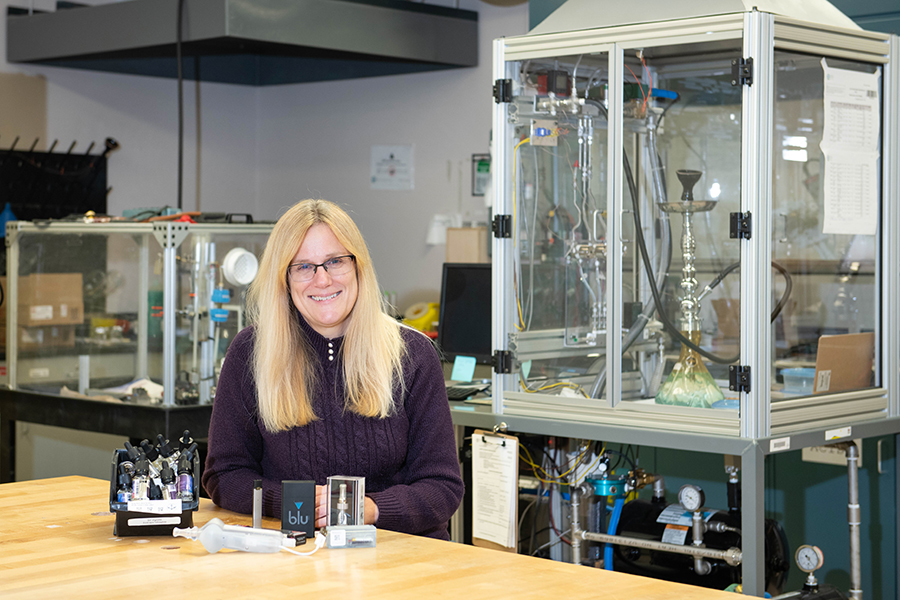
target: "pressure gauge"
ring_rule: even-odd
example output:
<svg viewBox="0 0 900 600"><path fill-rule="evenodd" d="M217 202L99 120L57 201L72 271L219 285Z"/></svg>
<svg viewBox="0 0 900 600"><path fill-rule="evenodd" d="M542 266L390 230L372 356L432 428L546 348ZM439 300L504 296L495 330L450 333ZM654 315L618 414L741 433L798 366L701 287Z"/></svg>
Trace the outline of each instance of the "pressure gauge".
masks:
<svg viewBox="0 0 900 600"><path fill-rule="evenodd" d="M678 502L687 510L693 512L698 511L705 504L705 495L703 491L699 486L690 484L684 484L680 489L678 493Z"/></svg>
<svg viewBox="0 0 900 600"><path fill-rule="evenodd" d="M822 567L824 562L824 557L822 552L818 547L810 545L802 545L797 550L795 554L795 560L800 570L810 574Z"/></svg>

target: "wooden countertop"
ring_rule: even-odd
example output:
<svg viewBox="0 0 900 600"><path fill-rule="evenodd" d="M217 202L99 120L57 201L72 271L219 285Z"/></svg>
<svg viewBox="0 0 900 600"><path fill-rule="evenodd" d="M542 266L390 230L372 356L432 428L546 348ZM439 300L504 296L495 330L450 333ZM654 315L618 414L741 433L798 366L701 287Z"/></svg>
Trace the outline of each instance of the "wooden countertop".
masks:
<svg viewBox="0 0 900 600"><path fill-rule="evenodd" d="M736 597L724 592L392 532L379 529L376 548L333 550L324 547L308 558L287 553L257 554L225 550L210 555L199 542L173 537L113 537L114 518L108 510L108 482L79 476L0 484L0 598L160 598L286 598L311 592L315 598L417 599L448 598L470 600L571 597L615 599L699 600ZM228 524L249 524L251 517L226 511L203 499L193 519L197 526L216 516ZM265 527L278 528L276 520L266 519ZM314 547L308 542L300 551Z"/></svg>

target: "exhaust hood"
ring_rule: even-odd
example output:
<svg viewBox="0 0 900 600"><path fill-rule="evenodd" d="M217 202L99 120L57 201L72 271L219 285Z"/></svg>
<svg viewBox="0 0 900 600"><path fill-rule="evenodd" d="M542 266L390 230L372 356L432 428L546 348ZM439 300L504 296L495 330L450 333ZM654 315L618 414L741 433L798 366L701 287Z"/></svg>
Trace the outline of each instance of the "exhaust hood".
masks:
<svg viewBox="0 0 900 600"><path fill-rule="evenodd" d="M187 79L261 86L420 72L477 65L478 12L397 0L185 0L182 30L183 73ZM59 3L56 12L28 14L24 10L10 8L7 18L7 60L12 63L24 63L151 76L176 77L176 25L179 0L132 0L92 6Z"/></svg>
<svg viewBox="0 0 900 600"><path fill-rule="evenodd" d="M656 0L634 3L606 0L568 0L530 31L528 35L537 35L598 28L745 12L756 10L823 25L855 30L862 29L827 0Z"/></svg>

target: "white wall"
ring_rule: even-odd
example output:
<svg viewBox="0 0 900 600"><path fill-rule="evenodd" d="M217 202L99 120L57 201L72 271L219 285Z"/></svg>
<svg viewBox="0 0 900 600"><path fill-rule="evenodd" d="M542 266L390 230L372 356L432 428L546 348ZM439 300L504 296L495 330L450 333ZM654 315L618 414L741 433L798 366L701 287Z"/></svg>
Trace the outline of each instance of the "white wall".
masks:
<svg viewBox="0 0 900 600"><path fill-rule="evenodd" d="M500 8L477 0L460 0L459 8L479 11L479 67L466 69L335 82L296 84L263 88L207 83L185 85L184 209L218 212L251 212L257 220L276 219L287 206L304 197L323 197L340 203L352 211L370 246L383 289L396 292L400 309L422 299L437 300L445 247L425 245L426 230L433 214L461 213L468 219L486 219L482 198L471 196L471 154L487 152L491 125L492 39L527 32L528 4ZM91 140L100 145L106 137L114 137L122 146L108 162L109 214L120 214L127 208L175 205L177 168L177 97L175 80L6 63L5 25L0 28L0 71L43 75L47 81L47 130L49 140L60 139L57 151L77 140L76 152L84 152ZM17 470L19 480L73 473L106 477L111 449L122 445L117 436L102 436L33 425L19 426ZM400 192L370 190L370 147L382 145L415 145L415 190ZM27 0L0 0L4 15L8 5L28 7ZM53 9L53 1L35 0L36 9ZM455 0L442 0L433 3L456 7Z"/></svg>
<svg viewBox="0 0 900 600"><path fill-rule="evenodd" d="M494 6L477 0L461 0L458 7L479 12L479 66L473 68L323 83L294 84L261 88L223 84L186 82L183 208L220 212L252 212L257 220L274 219L295 200L315 196L333 200L352 210L373 252L383 289L397 292L400 309L423 298L437 299L445 247L425 245L426 230L433 214L461 213L468 221L488 218L481 198L471 196L471 154L488 152L491 117L491 45L494 38L527 32L527 3L509 7ZM5 27L1 27L0 39L3 55L0 71L43 75L47 79L48 139L60 139L57 151L77 140L76 152L86 150L88 143L112 136L122 145L108 163L109 213L118 215L128 208L177 204L177 91L175 80L6 63ZM415 190L395 192L370 190L370 146L384 144L415 145ZM0 0L0 7L29 5L25 0ZM49 0L36 0L36 8L51 8ZM441 0L433 3L456 6L451 0Z"/></svg>
<svg viewBox="0 0 900 600"><path fill-rule="evenodd" d="M0 70L45 76L47 83L47 139L41 142L38 148L46 148L54 138L60 141L55 151L66 150L73 140L79 142L73 152L84 152L92 140L101 148L105 137L114 137L122 147L111 156L108 165L108 185L113 188L108 201L109 214L121 214L123 209L147 206L177 205L177 89L175 80L6 63L5 21L0 30L0 44L3 54ZM185 174L183 208L192 210L199 206L206 210L246 212L249 204L255 212L258 197L256 186L256 108L259 89L250 87L188 82L185 86ZM28 2L0 0L4 15L8 5L27 6ZM50 2L37 0L36 8L50 8Z"/></svg>
<svg viewBox="0 0 900 600"><path fill-rule="evenodd" d="M369 244L383 289L398 292L397 306L402 310L418 300L438 300L444 246L425 246L427 228L434 214L461 213L466 220L487 220L483 198L471 196L471 154L488 152L491 125L492 39L527 32L527 3L512 7L495 7L476 0L464 0L459 7L479 11L479 66L475 68L334 82L281 86L264 90L259 99L259 206L266 216L276 217L276 211L305 197L323 197L351 209ZM414 145L415 189L411 191L380 191L370 189L370 154L372 145Z"/></svg>

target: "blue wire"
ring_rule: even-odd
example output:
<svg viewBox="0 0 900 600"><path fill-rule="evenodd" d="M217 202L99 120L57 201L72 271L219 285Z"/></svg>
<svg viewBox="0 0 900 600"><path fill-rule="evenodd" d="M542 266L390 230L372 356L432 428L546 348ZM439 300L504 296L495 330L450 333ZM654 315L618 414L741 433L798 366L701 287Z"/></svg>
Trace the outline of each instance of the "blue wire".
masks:
<svg viewBox="0 0 900 600"><path fill-rule="evenodd" d="M615 535L624 503L624 498L620 497L615 499L615 501L613 510L609 521L607 535ZM613 571L613 544L606 543L604 550L604 568L609 571Z"/></svg>

